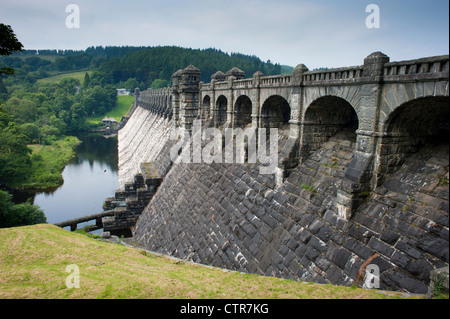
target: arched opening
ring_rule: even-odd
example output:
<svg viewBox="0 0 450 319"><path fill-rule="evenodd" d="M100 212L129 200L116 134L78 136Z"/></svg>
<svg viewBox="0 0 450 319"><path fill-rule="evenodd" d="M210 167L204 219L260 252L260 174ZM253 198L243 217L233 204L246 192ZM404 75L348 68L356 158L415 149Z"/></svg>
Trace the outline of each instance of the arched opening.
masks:
<svg viewBox="0 0 450 319"><path fill-rule="evenodd" d="M388 116L384 124L384 134L379 147L379 163L378 174L386 174L393 173L403 164L405 159L412 154L417 152L421 147L430 146L448 145L449 141L449 97L427 97L410 101L400 106Z"/></svg>
<svg viewBox="0 0 450 319"><path fill-rule="evenodd" d="M302 148L302 157L308 156L311 152L319 149L323 143L329 140L329 138L341 132L342 137L356 143L356 131L359 126L359 122L357 114L352 105L345 100L341 98L333 96L325 96L314 101L308 108L305 114L303 129Z"/></svg>
<svg viewBox="0 0 450 319"><path fill-rule="evenodd" d="M204 120L208 119L210 115L210 111L211 99L209 95L206 95L203 99L202 103L201 112L201 119Z"/></svg>
<svg viewBox="0 0 450 319"><path fill-rule="evenodd" d="M284 98L280 96L276 95L268 98L264 103L261 110L261 128L271 128L286 129L290 119L291 115L291 109L288 102Z"/></svg>
<svg viewBox="0 0 450 319"><path fill-rule="evenodd" d="M245 127L252 122L252 103L250 99L246 96L242 94L237 100L235 104L235 126L238 127L244 128Z"/></svg>
<svg viewBox="0 0 450 319"><path fill-rule="evenodd" d="M227 98L223 95L220 95L217 100L216 105L216 125L220 126L220 125L224 124L227 118L227 106L228 102Z"/></svg>

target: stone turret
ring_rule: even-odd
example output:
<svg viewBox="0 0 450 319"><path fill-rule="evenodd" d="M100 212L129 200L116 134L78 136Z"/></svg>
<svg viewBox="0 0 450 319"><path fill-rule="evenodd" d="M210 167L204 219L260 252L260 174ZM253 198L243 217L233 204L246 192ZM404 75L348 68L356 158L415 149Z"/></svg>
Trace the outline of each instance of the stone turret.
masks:
<svg viewBox="0 0 450 319"><path fill-rule="evenodd" d="M181 71L181 81L179 86L180 100L180 127L189 131L191 130L194 120L197 116L199 111L200 74L201 74L199 69L191 65L190 65Z"/></svg>
<svg viewBox="0 0 450 319"><path fill-rule="evenodd" d="M200 74L200 70L197 68L191 65L189 65L189 66L182 70L181 77L181 90L185 92L192 91L198 92L199 90Z"/></svg>
<svg viewBox="0 0 450 319"><path fill-rule="evenodd" d="M223 72L219 71L215 73L211 76L211 80L214 80L218 82L224 81L226 80L226 76Z"/></svg>
<svg viewBox="0 0 450 319"><path fill-rule="evenodd" d="M245 72L236 67L234 67L226 73L226 75L227 79L232 76L237 80L244 79L245 77Z"/></svg>
<svg viewBox="0 0 450 319"><path fill-rule="evenodd" d="M178 89L181 81L182 75L183 70L181 69L177 71L172 75L172 87Z"/></svg>

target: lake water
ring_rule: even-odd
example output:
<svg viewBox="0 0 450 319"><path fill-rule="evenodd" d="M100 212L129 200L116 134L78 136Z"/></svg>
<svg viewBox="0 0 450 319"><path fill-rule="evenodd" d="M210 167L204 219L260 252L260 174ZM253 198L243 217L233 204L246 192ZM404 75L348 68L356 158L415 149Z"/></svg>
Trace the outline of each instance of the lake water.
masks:
<svg viewBox="0 0 450 319"><path fill-rule="evenodd" d="M83 143L77 148L76 155L63 171L64 184L54 191L42 193L37 193L34 198L34 204L39 206L44 212L47 218L47 222L51 224L89 215L101 212L103 211L103 202L108 197L113 197L118 187L118 166L117 137L106 138L101 135L86 135L78 137ZM94 220L86 224L95 224ZM85 226L80 223L79 227Z"/></svg>

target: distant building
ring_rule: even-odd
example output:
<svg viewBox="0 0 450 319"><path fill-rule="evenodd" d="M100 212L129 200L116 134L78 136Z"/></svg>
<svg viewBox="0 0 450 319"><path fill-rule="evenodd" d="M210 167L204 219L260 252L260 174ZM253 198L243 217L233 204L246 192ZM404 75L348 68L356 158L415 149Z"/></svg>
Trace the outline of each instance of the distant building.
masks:
<svg viewBox="0 0 450 319"><path fill-rule="evenodd" d="M131 92L126 89L122 88L123 89L117 89L117 94L120 95L129 95L130 93Z"/></svg>
<svg viewBox="0 0 450 319"><path fill-rule="evenodd" d="M116 119L112 118L105 117L102 121L105 127L105 128L110 129L110 128L114 128L118 123Z"/></svg>

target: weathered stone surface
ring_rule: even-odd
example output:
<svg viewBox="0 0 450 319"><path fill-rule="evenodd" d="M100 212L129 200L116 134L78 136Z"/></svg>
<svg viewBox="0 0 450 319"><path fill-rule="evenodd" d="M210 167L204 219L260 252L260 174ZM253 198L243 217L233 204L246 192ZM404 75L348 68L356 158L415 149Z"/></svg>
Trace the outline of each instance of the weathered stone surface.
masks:
<svg viewBox="0 0 450 319"><path fill-rule="evenodd" d="M431 279L428 291L427 298L431 298L438 294L448 294L449 290L449 268L448 266L446 267L433 270L430 274Z"/></svg>
<svg viewBox="0 0 450 319"><path fill-rule="evenodd" d="M345 285L355 284L359 268L376 253L380 255L371 262L380 267L382 288L424 293L427 289L430 270L448 264L448 149L441 144L431 146L420 136L441 123L437 114L448 114L448 93L441 82L448 82L448 57L419 61L388 63L384 55L369 56L364 66L324 71L301 71L302 76L266 77L259 75L247 82L229 77L227 81L201 85L196 93L194 69L182 79L180 74L174 76L173 100L174 126L187 125L198 115L206 125L229 127L237 123L233 109L244 107L236 100L241 96L248 96L252 107L251 123L256 127L263 125L278 126L287 119L290 130L280 137L279 152L285 157L279 167L286 171L278 177L259 174L259 164L178 164L171 166L165 156L170 149L165 132L167 121L147 116L148 121L131 117L136 129L126 126L126 145L120 147L125 163L132 157L133 149L146 150L146 155L168 172L155 195L138 220L134 233L136 240L152 250L215 265L273 276ZM438 71L398 73L398 68L417 66L439 63ZM268 109L285 105L285 99L291 111L290 118L282 119ZM351 212L345 220L336 214L338 205L351 206ZM154 132L162 145L156 145L139 135ZM421 116L425 116L431 126L420 126L420 134L413 135ZM384 132L372 132L377 115ZM194 95L188 109L180 101L187 101L187 92ZM294 140L299 141L300 149L283 147ZM348 119L354 110L356 127L350 127ZM377 95L381 87L380 80L384 81L381 97ZM337 201L338 192L348 196ZM425 78L430 84L418 86ZM137 117L146 115L138 108ZM420 143L427 146L418 152ZM195 103L204 104L199 111ZM426 91L434 96L425 98ZM376 114L378 104L381 114ZM394 100L402 101L398 106Z"/></svg>

